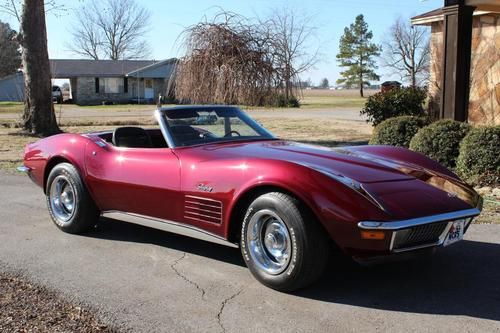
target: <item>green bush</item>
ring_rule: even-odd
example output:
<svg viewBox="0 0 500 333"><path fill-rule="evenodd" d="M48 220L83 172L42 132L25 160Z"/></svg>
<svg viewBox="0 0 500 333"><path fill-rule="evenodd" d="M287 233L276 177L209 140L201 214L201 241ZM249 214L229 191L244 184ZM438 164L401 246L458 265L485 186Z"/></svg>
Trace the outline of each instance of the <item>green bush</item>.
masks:
<svg viewBox="0 0 500 333"><path fill-rule="evenodd" d="M413 138L410 143L409 149L422 153L435 160L441 164L449 168L454 168L456 164L456 160L459 154L459 144L472 127L468 124L452 120L440 120L420 129Z"/></svg>
<svg viewBox="0 0 500 333"><path fill-rule="evenodd" d="M300 107L300 103L298 99L294 96L290 96L287 101L285 94L280 94L275 96L274 102L272 106L279 107L287 107L298 108Z"/></svg>
<svg viewBox="0 0 500 333"><path fill-rule="evenodd" d="M467 134L460 144L460 152L457 161L457 172L462 178L475 185L496 185L500 184L500 126L492 127L481 127L473 129Z"/></svg>
<svg viewBox="0 0 500 333"><path fill-rule="evenodd" d="M411 140L418 130L428 124L427 118L410 116L399 116L401 117L396 117L385 120L375 127L374 131L370 140L369 144L391 145L404 147L408 148Z"/></svg>
<svg viewBox="0 0 500 333"><path fill-rule="evenodd" d="M404 115L421 117L425 115L424 103L427 95L426 90L421 88L407 87L405 88L396 89L383 93L378 93L369 97L364 107L361 111L361 114L367 116L367 121L372 123L375 126L387 119Z"/></svg>

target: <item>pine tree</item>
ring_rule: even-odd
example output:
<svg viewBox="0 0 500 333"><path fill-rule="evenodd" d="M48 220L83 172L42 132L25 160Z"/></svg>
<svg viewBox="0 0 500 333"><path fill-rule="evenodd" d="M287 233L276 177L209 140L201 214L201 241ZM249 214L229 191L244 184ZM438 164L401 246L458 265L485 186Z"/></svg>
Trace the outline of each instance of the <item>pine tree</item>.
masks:
<svg viewBox="0 0 500 333"><path fill-rule="evenodd" d="M21 64L21 54L19 50L19 44L17 40L17 32L10 28L9 24L0 21L0 78L14 73L20 68Z"/></svg>
<svg viewBox="0 0 500 333"><path fill-rule="evenodd" d="M340 40L340 51L337 55L337 59L341 67L348 67L345 71L341 72L342 78L337 80L337 84L344 84L348 87L355 86L359 86L360 96L364 97L363 90L364 86L370 84L369 80L379 80L379 76L374 71L377 67L373 58L380 55L381 47L371 42L374 34L368 30L368 25L364 20L364 15L358 15L354 23L344 29L344 33Z"/></svg>

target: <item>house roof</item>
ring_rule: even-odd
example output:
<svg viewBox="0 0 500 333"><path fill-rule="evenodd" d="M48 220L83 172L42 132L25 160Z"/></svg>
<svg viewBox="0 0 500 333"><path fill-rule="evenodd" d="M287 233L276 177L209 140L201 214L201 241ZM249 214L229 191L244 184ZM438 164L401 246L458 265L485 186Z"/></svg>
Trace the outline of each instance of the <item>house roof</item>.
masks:
<svg viewBox="0 0 500 333"><path fill-rule="evenodd" d="M139 69L164 62L165 61L145 60L99 60L77 59L50 59L52 78L94 77L121 77L126 75Z"/></svg>
<svg viewBox="0 0 500 333"><path fill-rule="evenodd" d="M416 16L411 18L411 23L414 25L429 25L434 22L438 22L444 20L444 17L443 8L440 8L433 10ZM493 13L492 11L476 10L473 12L473 16L478 16Z"/></svg>
<svg viewBox="0 0 500 333"><path fill-rule="evenodd" d="M126 75L131 77L152 78L164 78L170 76L174 68L174 67L178 60L175 58L170 58L172 59L163 60L147 66L139 68L128 73Z"/></svg>

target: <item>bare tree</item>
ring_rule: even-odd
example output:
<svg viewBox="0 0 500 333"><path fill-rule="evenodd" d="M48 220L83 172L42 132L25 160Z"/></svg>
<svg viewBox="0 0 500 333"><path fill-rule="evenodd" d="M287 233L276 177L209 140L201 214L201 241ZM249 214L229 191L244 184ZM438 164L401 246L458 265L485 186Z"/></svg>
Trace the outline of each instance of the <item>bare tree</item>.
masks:
<svg viewBox="0 0 500 333"><path fill-rule="evenodd" d="M271 103L275 95L275 89L277 74L273 66L272 54L269 50L270 41L261 34L259 26L253 24L243 17L233 13L223 11L219 13L211 20L205 20L186 29L180 37L182 44L186 50L186 55L181 59L176 72L175 95L182 102L260 105Z"/></svg>
<svg viewBox="0 0 500 333"><path fill-rule="evenodd" d="M265 29L269 35L276 68L282 81L286 101L295 94L293 90L299 80L299 75L304 72L312 68L318 61L319 47L314 45L316 28L311 25L311 18L306 16L299 15L293 10L286 8L279 10L274 10L270 18L265 20L261 20L260 25L261 29Z"/></svg>
<svg viewBox="0 0 500 333"><path fill-rule="evenodd" d="M383 61L385 66L393 69L395 73L400 75L402 80L409 82L411 86L415 87L421 83L427 81L429 73L429 64L430 52L429 31L424 27L419 27L413 26L406 20L404 20L400 17L391 27L388 35L388 39L383 43L384 47Z"/></svg>
<svg viewBox="0 0 500 333"><path fill-rule="evenodd" d="M25 101L22 122L22 126L25 131L35 135L46 136L60 132L59 128L56 121L52 100L51 77L47 46L47 36L45 15L48 10L46 8L54 10L62 8L55 0L26 0L22 3L17 0L9 0L0 5L0 11L7 13L15 17L20 23L20 33L18 37L22 50L22 62L24 74L25 88Z"/></svg>
<svg viewBox="0 0 500 333"><path fill-rule="evenodd" d="M150 53L150 47L146 40L145 35L149 28L150 16L150 12L146 9L140 6L133 0L93 0L87 5L83 5L76 13L76 19L71 32L72 38L72 42L68 44L70 48L75 54L96 59L100 59L105 58L113 60L124 59L137 59L147 57Z"/></svg>

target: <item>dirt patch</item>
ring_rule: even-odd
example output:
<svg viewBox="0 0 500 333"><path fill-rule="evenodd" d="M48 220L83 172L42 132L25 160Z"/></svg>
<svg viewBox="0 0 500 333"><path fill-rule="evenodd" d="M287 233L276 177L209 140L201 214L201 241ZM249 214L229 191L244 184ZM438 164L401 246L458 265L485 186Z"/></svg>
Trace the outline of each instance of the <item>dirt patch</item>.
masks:
<svg viewBox="0 0 500 333"><path fill-rule="evenodd" d="M8 273L0 272L0 332L84 332L118 332L117 330L101 322L97 317L96 313L90 309L72 304L64 300L54 293L44 288L32 283L21 277Z"/></svg>

